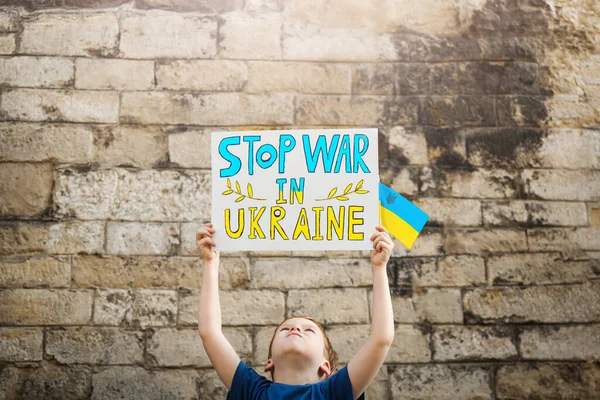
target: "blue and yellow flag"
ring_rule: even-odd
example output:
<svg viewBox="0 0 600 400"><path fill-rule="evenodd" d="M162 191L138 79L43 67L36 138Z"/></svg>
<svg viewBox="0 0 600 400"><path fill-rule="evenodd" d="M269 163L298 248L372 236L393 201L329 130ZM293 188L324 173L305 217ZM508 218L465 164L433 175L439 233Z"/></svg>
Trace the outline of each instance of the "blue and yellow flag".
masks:
<svg viewBox="0 0 600 400"><path fill-rule="evenodd" d="M409 249L410 249L429 217L426 213L407 199L389 187L379 182L379 206L381 223L387 230Z"/></svg>

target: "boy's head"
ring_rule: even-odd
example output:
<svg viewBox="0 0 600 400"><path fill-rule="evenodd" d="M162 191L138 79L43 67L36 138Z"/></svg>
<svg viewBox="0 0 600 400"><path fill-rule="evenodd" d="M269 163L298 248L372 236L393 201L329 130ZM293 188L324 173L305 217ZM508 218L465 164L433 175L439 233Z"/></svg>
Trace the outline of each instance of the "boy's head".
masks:
<svg viewBox="0 0 600 400"><path fill-rule="evenodd" d="M303 358L313 365L318 366L318 375L321 380L326 379L332 374L337 371L337 364L338 358L321 324L312 318L305 316L296 316L284 320L275 330L269 346L268 360L264 371L270 371L272 379L275 382L275 366L287 357L293 355Z"/></svg>

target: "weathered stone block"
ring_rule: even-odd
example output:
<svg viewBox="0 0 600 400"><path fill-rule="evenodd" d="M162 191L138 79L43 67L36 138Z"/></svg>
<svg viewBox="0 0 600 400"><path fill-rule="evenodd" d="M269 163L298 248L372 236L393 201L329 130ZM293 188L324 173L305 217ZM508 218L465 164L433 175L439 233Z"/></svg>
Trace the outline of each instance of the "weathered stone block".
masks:
<svg viewBox="0 0 600 400"><path fill-rule="evenodd" d="M250 287L255 289L270 288L288 289L304 288L337 287L367 286L372 285L372 274L370 261L365 259L327 259L321 260L267 258L254 260L251 264L250 271L251 280Z"/></svg>
<svg viewBox="0 0 600 400"><path fill-rule="evenodd" d="M0 129L3 133L0 137L0 160L21 162L26 161L55 161L61 163L86 163L91 160L92 150L92 129L86 126L71 124L50 124L11 122L0 123Z"/></svg>
<svg viewBox="0 0 600 400"><path fill-rule="evenodd" d="M22 56L18 57L6 58L0 59L0 82L5 85L9 86L32 87L56 88L72 86L74 78L74 62L66 58L46 57L36 57Z"/></svg>
<svg viewBox="0 0 600 400"><path fill-rule="evenodd" d="M177 292L173 290L159 290L141 289L131 290L111 289L101 290L96 290L94 308L94 317L93 324L98 325L123 326L144 328L154 326L174 326L176 322L178 298Z"/></svg>
<svg viewBox="0 0 600 400"><path fill-rule="evenodd" d="M119 27L117 16L112 13L40 13L22 21L23 29L20 42L20 52L27 54L99 57L115 56L119 33Z"/></svg>
<svg viewBox="0 0 600 400"><path fill-rule="evenodd" d="M586 226L588 222L586 203L560 202L511 201L510 201L503 202L485 202L482 207L483 211L483 217L485 225L500 226Z"/></svg>
<svg viewBox="0 0 600 400"><path fill-rule="evenodd" d="M109 254L126 255L173 255L177 254L179 246L179 230L177 224L147 223L137 223L109 222L107 226L106 233L107 242L106 249Z"/></svg>
<svg viewBox="0 0 600 400"><path fill-rule="evenodd" d="M347 289L290 290L288 294L287 305L287 316L303 315L307 315L314 318L322 324L341 323L367 323L369 319L367 293L365 289L360 289L356 288ZM337 307L330 307L333 303Z"/></svg>
<svg viewBox="0 0 600 400"><path fill-rule="evenodd" d="M600 325L583 325L581 326L543 326L523 328L519 335L520 338L519 343L520 353L524 359L567 360L581 360L596 361L600 360Z"/></svg>
<svg viewBox="0 0 600 400"><path fill-rule="evenodd" d="M175 367L179 366L212 367L212 363L206 353L197 329L176 329L166 328L164 329L155 329L150 332L148 336L147 352L150 365L155 366L162 366ZM239 357L247 363L250 362L252 351L252 339L251 334L247 328L224 328L223 332L228 341L232 345Z"/></svg>
<svg viewBox="0 0 600 400"><path fill-rule="evenodd" d="M35 216L41 214L51 203L51 194L53 183L53 165L47 164L0 163L0 217L15 216Z"/></svg>
<svg viewBox="0 0 600 400"><path fill-rule="evenodd" d="M351 70L349 65L337 64L298 63L284 62L250 62L248 68L248 85L246 90L250 93L271 92L295 92L311 94L351 94Z"/></svg>
<svg viewBox="0 0 600 400"><path fill-rule="evenodd" d="M352 67L352 94L373 95L390 95L399 94L401 93L396 91L394 79L395 69L392 64L357 64Z"/></svg>
<svg viewBox="0 0 600 400"><path fill-rule="evenodd" d="M156 74L157 88L171 90L225 91L241 91L246 87L248 80L248 68L245 63L238 61L214 60L158 60L156 67Z"/></svg>
<svg viewBox="0 0 600 400"><path fill-rule="evenodd" d="M43 356L43 329L29 328L16 328L4 327L0 329L0 360L11 362L30 361L41 361ZM1 378L3 373L0 373ZM2 388L1 383L0 388Z"/></svg>
<svg viewBox="0 0 600 400"><path fill-rule="evenodd" d="M496 119L493 96L460 96L452 97L430 96L420 99L419 112L419 123L424 125L443 126L496 126Z"/></svg>
<svg viewBox="0 0 600 400"><path fill-rule="evenodd" d="M254 290L250 291L220 291L220 300L223 325L259 325L278 324L284 319L285 313L285 300L284 295L281 291L259 290ZM198 325L199 295L200 294L198 290L180 292L179 311L179 325Z"/></svg>
<svg viewBox="0 0 600 400"><path fill-rule="evenodd" d="M510 230L504 229L489 229L485 230L451 230L447 231L444 237L444 250L450 254L478 254L508 252L524 251L527 250L527 239L525 231Z"/></svg>
<svg viewBox="0 0 600 400"><path fill-rule="evenodd" d="M120 55L126 58L214 58L217 52L217 22L213 19L195 15L176 14L153 14L124 16L121 21L120 44Z"/></svg>
<svg viewBox="0 0 600 400"><path fill-rule="evenodd" d="M148 61L127 60L113 59L95 59L77 58L75 64L76 70L75 83L75 87L79 89L96 89L103 90L107 89L120 90L151 90L154 86L154 61ZM134 74L130 73L135 70Z"/></svg>
<svg viewBox="0 0 600 400"><path fill-rule="evenodd" d="M128 331L117 328L85 327L78 327L74 328L66 328L47 331L45 352L62 364L70 364L74 363L87 364L140 364L144 362L144 336L142 332L136 331Z"/></svg>
<svg viewBox="0 0 600 400"><path fill-rule="evenodd" d="M226 59L241 59L276 60L282 58L281 37L282 22L280 14L265 14L254 16L238 13L230 13L223 17L223 21L219 28L219 56Z"/></svg>
<svg viewBox="0 0 600 400"><path fill-rule="evenodd" d="M546 323L569 322L594 322L600 320L600 281L594 281L581 284L557 286L539 286L520 288L504 288L476 289L466 292L463 298L463 304L467 321L488 323L499 322L521 323L534 322Z"/></svg>
<svg viewBox="0 0 600 400"><path fill-rule="evenodd" d="M514 342L515 334L511 328L499 326L491 327L455 326L437 326L432 336L433 345L435 350L433 359L442 361L461 360L515 359L519 356L516 345Z"/></svg>
<svg viewBox="0 0 600 400"><path fill-rule="evenodd" d="M530 251L541 251L554 250L567 251L590 250L600 250L600 229L596 227L581 227L579 228L548 228L532 229L527 231L528 242Z"/></svg>
<svg viewBox="0 0 600 400"><path fill-rule="evenodd" d="M103 127L93 127L93 141L94 147L93 161L104 166L127 166L144 167L149 168L163 165L168 162L168 147L167 136L162 129L155 127L145 127L141 128L128 126L107 126Z"/></svg>
<svg viewBox="0 0 600 400"><path fill-rule="evenodd" d="M54 257L6 257L0 258L0 287L9 288L33 288L38 287L61 288L69 288L71 273L71 260L69 256L62 255Z"/></svg>
<svg viewBox="0 0 600 400"><path fill-rule="evenodd" d="M62 366L44 362L40 367L30 368L20 368L13 366L6 366L0 373L0 393L2 393L4 398L11 399L15 398L32 399L62 399L67 398L75 400L80 400L89 399L91 395L91 389L89 384L91 377L91 372L89 368L84 366Z"/></svg>
<svg viewBox="0 0 600 400"><path fill-rule="evenodd" d="M0 292L0 324L15 325L79 325L89 323L92 315L92 290L56 290L34 289L7 289Z"/></svg>
<svg viewBox="0 0 600 400"><path fill-rule="evenodd" d="M529 197L534 198L553 200L569 200L592 201L600 200L600 171L579 171L557 170L523 170L521 175L525 185L525 192Z"/></svg>

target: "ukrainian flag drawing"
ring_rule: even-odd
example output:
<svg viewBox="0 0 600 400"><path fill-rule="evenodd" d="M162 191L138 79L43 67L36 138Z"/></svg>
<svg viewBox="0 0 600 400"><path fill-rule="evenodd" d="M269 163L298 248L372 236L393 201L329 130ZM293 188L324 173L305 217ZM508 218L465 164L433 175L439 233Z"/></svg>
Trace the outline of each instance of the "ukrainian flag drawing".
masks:
<svg viewBox="0 0 600 400"><path fill-rule="evenodd" d="M426 213L407 199L392 189L380 182L379 185L379 206L381 223L387 230L409 249L410 249L429 217Z"/></svg>

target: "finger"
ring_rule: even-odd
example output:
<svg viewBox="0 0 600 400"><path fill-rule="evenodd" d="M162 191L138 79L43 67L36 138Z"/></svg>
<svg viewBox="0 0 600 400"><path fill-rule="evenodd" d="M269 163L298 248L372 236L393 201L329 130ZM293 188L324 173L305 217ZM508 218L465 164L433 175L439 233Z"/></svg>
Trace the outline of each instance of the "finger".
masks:
<svg viewBox="0 0 600 400"><path fill-rule="evenodd" d="M376 250L379 252L383 251L382 250L382 245L383 245L381 242L376 245Z"/></svg>
<svg viewBox="0 0 600 400"><path fill-rule="evenodd" d="M210 238L209 237L205 237L199 241L198 244L199 247L206 246L210 245L215 246L215 245L214 241Z"/></svg>
<svg viewBox="0 0 600 400"><path fill-rule="evenodd" d="M376 248L377 244L381 242L384 239L380 236L376 238L373 242L373 247Z"/></svg>
<svg viewBox="0 0 600 400"><path fill-rule="evenodd" d="M378 230L382 232L386 232L386 233L388 232L386 228L383 226L379 225L375 228Z"/></svg>
<svg viewBox="0 0 600 400"><path fill-rule="evenodd" d="M208 231L206 229L202 228L197 230L197 239L199 239L203 237L208 235Z"/></svg>

